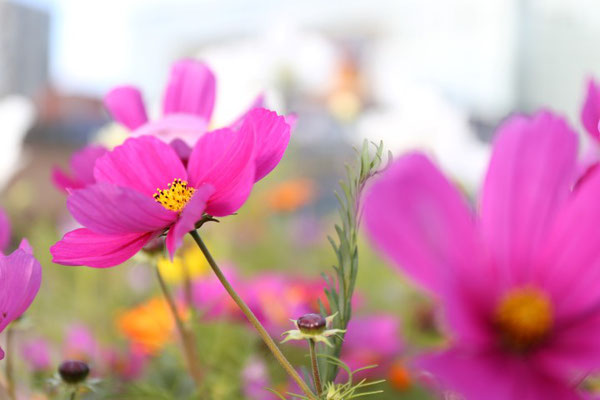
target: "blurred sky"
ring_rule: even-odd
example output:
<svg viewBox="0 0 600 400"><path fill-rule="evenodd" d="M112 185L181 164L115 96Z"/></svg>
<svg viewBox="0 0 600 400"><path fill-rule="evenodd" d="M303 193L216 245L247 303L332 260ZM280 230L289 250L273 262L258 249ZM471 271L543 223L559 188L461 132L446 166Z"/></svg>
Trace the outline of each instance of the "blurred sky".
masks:
<svg viewBox="0 0 600 400"><path fill-rule="evenodd" d="M600 38L600 2L596 0L344 0L337 1L296 0L11 0L45 9L51 16L50 49L50 81L62 92L100 97L116 84L129 83L142 87L145 99L155 110L159 103L170 64L179 57L190 56L206 59L214 68L218 79L217 114L227 108L225 121L241 111L262 88L281 88L281 74L293 70L305 100L321 110L335 91L332 86L343 75L344 51L358 54L363 89L356 89L363 107L355 120L358 132L355 137L382 138L394 148L443 146L449 164L457 164L478 130L489 131L511 112L530 111L547 106L567 115L576 126L586 78L600 75L600 52L594 51ZM469 161L463 169L468 172L474 169ZM485 156L477 156L478 164L485 164ZM312 126L305 130L307 135L316 130ZM326 125L321 131L327 133L332 130ZM314 113L306 121L317 121Z"/></svg>

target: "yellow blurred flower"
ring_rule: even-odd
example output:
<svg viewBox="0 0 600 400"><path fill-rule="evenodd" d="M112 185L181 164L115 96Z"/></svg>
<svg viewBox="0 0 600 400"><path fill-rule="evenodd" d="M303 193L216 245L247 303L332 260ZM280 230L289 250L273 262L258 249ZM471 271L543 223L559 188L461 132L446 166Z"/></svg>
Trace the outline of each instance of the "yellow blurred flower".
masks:
<svg viewBox="0 0 600 400"><path fill-rule="evenodd" d="M267 203L272 210L284 212L292 212L305 205L314 199L315 193L315 186L312 180L304 178L302 179L294 179L283 182L270 189L266 194Z"/></svg>
<svg viewBox="0 0 600 400"><path fill-rule="evenodd" d="M154 353L161 349L164 345L172 339L174 332L175 322L165 298L156 297L140 305L121 314L116 321L119 331L130 340L134 343L140 345L143 350L148 353ZM183 317L186 317L184 310L181 306L178 311Z"/></svg>
<svg viewBox="0 0 600 400"><path fill-rule="evenodd" d="M191 246L184 249L181 255L174 257L173 262L167 257L160 257L158 261L158 267L162 276L167 282L174 283L180 282L184 279L187 269L187 273L191 279L205 274L209 271L209 267L205 258L199 248L195 246Z"/></svg>

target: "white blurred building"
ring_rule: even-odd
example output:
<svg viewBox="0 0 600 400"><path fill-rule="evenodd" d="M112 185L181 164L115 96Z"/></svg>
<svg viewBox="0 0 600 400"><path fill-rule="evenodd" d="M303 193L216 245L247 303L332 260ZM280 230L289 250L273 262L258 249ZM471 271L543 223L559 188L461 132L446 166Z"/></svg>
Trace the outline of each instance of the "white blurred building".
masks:
<svg viewBox="0 0 600 400"><path fill-rule="evenodd" d="M48 80L49 22L50 23L49 15L45 12L36 8L5 0L0 0L0 98L9 94L22 94L30 97L36 95L41 88L45 86Z"/></svg>

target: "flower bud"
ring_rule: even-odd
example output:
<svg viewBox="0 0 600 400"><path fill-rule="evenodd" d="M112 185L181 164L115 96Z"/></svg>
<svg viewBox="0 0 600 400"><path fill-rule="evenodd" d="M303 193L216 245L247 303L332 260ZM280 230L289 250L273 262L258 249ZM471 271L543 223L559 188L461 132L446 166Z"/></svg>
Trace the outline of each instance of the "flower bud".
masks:
<svg viewBox="0 0 600 400"><path fill-rule="evenodd" d="M65 383L74 384L79 383L85 380L88 375L90 371L88 366L85 362L68 360L69 361L65 361L59 366L58 371L62 379Z"/></svg>
<svg viewBox="0 0 600 400"><path fill-rule="evenodd" d="M311 313L304 315L297 320L297 324L298 328L302 333L306 334L315 335L320 334L324 332L326 327L326 319L320 314Z"/></svg>

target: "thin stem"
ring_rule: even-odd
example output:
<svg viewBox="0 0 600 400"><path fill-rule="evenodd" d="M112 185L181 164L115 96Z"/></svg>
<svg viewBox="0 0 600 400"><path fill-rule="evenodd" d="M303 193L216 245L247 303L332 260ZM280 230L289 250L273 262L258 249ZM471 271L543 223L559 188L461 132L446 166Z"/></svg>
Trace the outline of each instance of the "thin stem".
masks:
<svg viewBox="0 0 600 400"><path fill-rule="evenodd" d="M77 389L76 387L75 390L74 388L70 396L70 400L74 400L76 399Z"/></svg>
<svg viewBox="0 0 600 400"><path fill-rule="evenodd" d="M184 285L184 294L187 305L193 309L192 304L193 300L192 289L191 275L188 267L185 261L186 260L182 260L182 270Z"/></svg>
<svg viewBox="0 0 600 400"><path fill-rule="evenodd" d="M12 325L8 327L6 337L6 369L7 391L7 395L10 400L14 400L16 399L14 379L13 356L12 357L13 349L13 329Z"/></svg>
<svg viewBox="0 0 600 400"><path fill-rule="evenodd" d="M158 266L156 266L156 272L160 287L167 302L176 324L176 327L180 335L183 347L183 353L187 363L190 374L198 388L201 386L202 380L202 371L198 363L198 354L194 339L189 331L184 324L181 318L171 294L159 270Z"/></svg>
<svg viewBox="0 0 600 400"><path fill-rule="evenodd" d="M290 376L298 385L305 394L312 400L317 399L308 386L303 380L280 350L277 345L244 301L240 297L228 281L218 266L207 248L196 231L191 231L190 234L193 238L203 253L206 259L216 275L230 296L235 302L243 313L259 334L271 352Z"/></svg>
<svg viewBox="0 0 600 400"><path fill-rule="evenodd" d="M322 387L319 369L317 358L316 349L316 344L313 339L309 339L309 343L311 363L312 370L313 374L314 384L318 395L320 396L322 392Z"/></svg>

